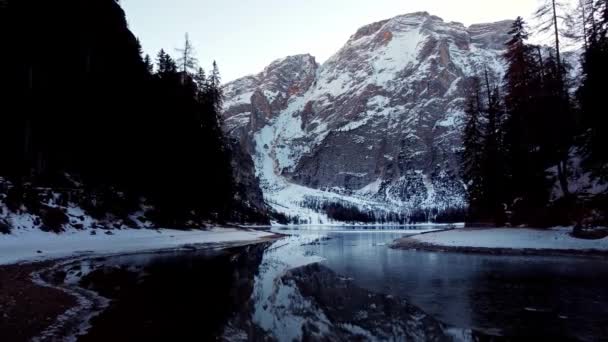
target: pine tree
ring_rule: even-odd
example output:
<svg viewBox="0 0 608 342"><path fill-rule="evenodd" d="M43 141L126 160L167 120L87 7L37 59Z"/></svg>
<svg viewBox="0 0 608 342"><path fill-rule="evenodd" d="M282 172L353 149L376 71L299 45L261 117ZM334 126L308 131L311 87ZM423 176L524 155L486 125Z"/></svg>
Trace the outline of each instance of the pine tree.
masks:
<svg viewBox="0 0 608 342"><path fill-rule="evenodd" d="M477 77L473 77L468 91L469 95L466 101L465 111L466 117L466 122L463 134L463 146L464 148L461 159L461 175L467 187L467 195L469 206L469 220L477 220L481 218L485 215L484 200L485 197L483 185L483 172L482 168L483 150L484 143L482 129L482 114L483 110L481 96L481 80Z"/></svg>
<svg viewBox="0 0 608 342"><path fill-rule="evenodd" d="M224 98L223 95L223 91L221 85L221 78L218 65L214 60L212 71L208 78L207 82L209 95L210 96L219 120L220 115L223 105Z"/></svg>
<svg viewBox="0 0 608 342"><path fill-rule="evenodd" d="M200 66L193 78L195 82L200 93L204 93L206 90L208 86L208 80L205 72L203 68L201 67Z"/></svg>
<svg viewBox="0 0 608 342"><path fill-rule="evenodd" d="M585 155L584 162L587 169L591 170L593 175L600 180L608 181L608 133L608 118L606 114L604 99L606 95L606 80L608 80L608 5L606 0L595 0L588 21L591 25L587 32L588 48L583 57L582 70L582 84L576 95L580 104L584 136L583 151Z"/></svg>
<svg viewBox="0 0 608 342"><path fill-rule="evenodd" d="M565 84L567 79L566 64L558 62L557 55L550 53L548 57L544 59L542 67L544 77L541 83L540 92L541 97L536 100L539 105L539 119L535 126L538 130L536 136L536 143L540 150L542 160L546 162L547 167L556 166L558 179L563 194L568 198L571 194L568 188L568 164L570 149L573 145L576 124L571 106L571 102ZM541 129L547 127L550 129Z"/></svg>
<svg viewBox="0 0 608 342"><path fill-rule="evenodd" d="M485 80L487 99L487 105L485 113L484 141L482 163L482 169L484 174L483 185L485 196L485 201L488 207L489 213L496 224L503 224L505 219L504 214L504 185L506 181L503 144L501 123L503 110L502 108L500 92L498 88L491 85L487 69L485 70Z"/></svg>
<svg viewBox="0 0 608 342"><path fill-rule="evenodd" d="M505 103L508 115L507 119L505 136L509 158L513 196L517 193L522 193L518 189L523 186L526 173L525 168L529 143L526 122L530 114L530 88L531 62L533 58L531 51L526 43L529 36L522 18L518 17L514 23L512 29L509 33L512 37L507 44L507 50L504 56L507 64L507 69L505 75Z"/></svg>
<svg viewBox="0 0 608 342"><path fill-rule="evenodd" d="M144 58L144 62L147 73L151 75L154 71L154 67L151 60L150 56L147 53Z"/></svg>
<svg viewBox="0 0 608 342"><path fill-rule="evenodd" d="M177 73L177 67L170 55L166 53L162 48L158 54L157 61L157 73L161 78L166 76L173 75Z"/></svg>
<svg viewBox="0 0 608 342"><path fill-rule="evenodd" d="M552 32L554 42L555 56L553 60L556 64L547 69L546 65L542 67L553 75L552 83L545 85L552 88L546 92L557 103L558 107L552 118L555 123L555 131L552 137L547 137L549 141L540 144L547 145L549 149L555 149L557 159L555 162L558 173L558 178L563 194L568 197L570 194L568 183L568 167L569 151L572 144L572 140L574 133L571 129L574 123L571 105L567 88L566 75L567 75L566 66L562 58L561 47L562 37L568 36L562 28L567 24L567 7L561 1L555 0L544 0L542 4L536 12L536 16L541 22L539 29L539 33Z"/></svg>
<svg viewBox="0 0 608 342"><path fill-rule="evenodd" d="M473 77L465 107L466 121L463 137L464 150L462 154L461 167L461 172L463 179L467 185L469 207L468 220L487 222L494 222L494 224L504 224L506 219L505 214L505 184L507 180L507 174L504 146L502 102L499 87L491 85L490 76L486 69L483 86L480 77Z"/></svg>
<svg viewBox="0 0 608 342"><path fill-rule="evenodd" d="M197 72L197 67L198 61L195 56L195 51L189 38L188 32L185 35L184 44L183 48L177 50L180 56L177 61L178 66L180 71L184 77L189 74Z"/></svg>
<svg viewBox="0 0 608 342"><path fill-rule="evenodd" d="M561 39L563 35L562 27L567 24L565 23L567 16L567 6L562 1L556 0L543 0L543 1L537 10L535 14L536 19L540 21L540 24L538 30L540 34L550 32L553 36L556 53L556 59L558 64L558 68L561 69L562 65L561 46Z"/></svg>
<svg viewBox="0 0 608 342"><path fill-rule="evenodd" d="M507 50L504 56L507 62L508 66L505 77L507 82L506 86L508 90L507 97L511 96L514 103L519 99L524 100L529 81L530 75L532 71L530 66L533 59L532 52L526 41L530 38L526 28L526 24L521 17L518 17L513 24L510 32L511 38L507 43ZM518 95L525 95L522 98Z"/></svg>
<svg viewBox="0 0 608 342"><path fill-rule="evenodd" d="M534 143L538 132L534 130L534 124L538 109L534 96L538 91L539 85L538 81L539 77L536 48L527 45L528 34L525 23L520 16L514 23L510 32L511 38L507 44L507 50L504 56L507 64L504 82L504 103L506 111L506 118L504 124L504 149L508 166L508 175L509 181L505 191L508 199L507 203L512 206L515 212L513 217L514 223L519 223L530 219L535 209L542 208L546 204L548 196L548 187L546 183L545 164L539 160L537 149Z"/></svg>

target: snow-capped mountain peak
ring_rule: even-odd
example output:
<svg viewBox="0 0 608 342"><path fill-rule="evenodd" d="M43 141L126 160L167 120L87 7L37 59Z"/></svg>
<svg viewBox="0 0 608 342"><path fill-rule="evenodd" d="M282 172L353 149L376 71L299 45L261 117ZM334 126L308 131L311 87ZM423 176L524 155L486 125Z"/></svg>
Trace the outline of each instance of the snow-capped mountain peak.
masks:
<svg viewBox="0 0 608 342"><path fill-rule="evenodd" d="M425 12L417 12L370 24L359 29L336 54L319 66L311 55L290 56L273 62L260 74L239 79L226 85L225 126L228 132L241 140L254 158L267 200L277 210L317 223L329 219L309 208L320 202L337 202L376 212L395 212L411 215L418 209L428 210L464 207L464 189L457 172L457 154L459 150L465 85L467 78L486 68L497 78L503 74L502 54L512 21L466 26L459 23L449 22Z"/></svg>

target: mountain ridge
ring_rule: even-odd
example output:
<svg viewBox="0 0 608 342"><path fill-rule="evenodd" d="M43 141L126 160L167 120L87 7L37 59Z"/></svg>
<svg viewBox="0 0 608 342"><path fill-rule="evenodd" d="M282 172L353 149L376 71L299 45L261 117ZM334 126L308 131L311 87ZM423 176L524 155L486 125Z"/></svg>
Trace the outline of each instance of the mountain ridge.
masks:
<svg viewBox="0 0 608 342"><path fill-rule="evenodd" d="M357 30L341 48L323 64L318 64L313 56L306 54L286 57L272 62L263 72L236 80L225 85L226 101L223 114L226 132L241 141L246 151L253 156L266 200L276 210L311 223L327 223L332 218L319 210L319 203L338 202L373 214L375 218L386 221L389 213L396 213L400 221L406 221L421 209L429 219L440 211L465 207L465 187L458 174L458 155L465 89L468 78L487 67L495 81L503 77L502 53L511 24L509 20L492 23L473 24L468 27L456 22L447 22L426 12L416 12L366 25Z"/></svg>

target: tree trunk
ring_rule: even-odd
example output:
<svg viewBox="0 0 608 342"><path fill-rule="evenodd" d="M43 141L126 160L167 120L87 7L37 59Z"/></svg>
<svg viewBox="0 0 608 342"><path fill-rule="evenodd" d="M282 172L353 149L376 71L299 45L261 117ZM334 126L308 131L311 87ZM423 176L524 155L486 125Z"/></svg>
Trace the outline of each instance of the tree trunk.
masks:
<svg viewBox="0 0 608 342"><path fill-rule="evenodd" d="M567 163L567 158L564 160L559 161L557 165L558 175L558 179L560 183L560 186L564 195L564 197L568 197L567 198L571 196L571 194L569 190L568 181L567 176L568 178Z"/></svg>
<svg viewBox="0 0 608 342"><path fill-rule="evenodd" d="M553 23L555 31L555 41L556 53L557 63L558 69L560 73L560 82L561 80L561 74L562 66L560 50L560 46L559 33L557 17L556 6L556 0L552 0L553 18Z"/></svg>
<svg viewBox="0 0 608 342"><path fill-rule="evenodd" d="M544 82L545 77L544 68L544 62L543 60L541 46L539 45L537 46L538 58L539 58L541 78L541 82Z"/></svg>
<svg viewBox="0 0 608 342"><path fill-rule="evenodd" d="M587 19L585 7L586 5L585 0L579 0L579 3L581 7L582 22L583 28L584 49L586 54L588 51L588 47L587 26Z"/></svg>
<svg viewBox="0 0 608 342"><path fill-rule="evenodd" d="M24 122L23 160L27 164L33 159L32 156L32 127L31 110L30 108L30 113L26 114ZM28 85L30 98L34 97L33 93L34 85L34 74L33 67L30 66L28 70ZM30 104L27 105L31 108Z"/></svg>

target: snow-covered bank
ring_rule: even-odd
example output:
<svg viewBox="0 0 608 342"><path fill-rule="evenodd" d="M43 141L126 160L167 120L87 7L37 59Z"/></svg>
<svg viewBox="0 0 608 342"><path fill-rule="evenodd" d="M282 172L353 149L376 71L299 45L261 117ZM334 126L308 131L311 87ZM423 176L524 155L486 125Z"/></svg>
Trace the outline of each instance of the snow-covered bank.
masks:
<svg viewBox="0 0 608 342"><path fill-rule="evenodd" d="M549 229L494 228L488 229L459 229L413 236L399 240L395 243L395 247L401 248L426 246L467 251L467 247L478 251L495 249L526 250L569 251L576 251L583 252L587 251L608 252L608 238L596 240L588 240L575 238L570 235L572 228L560 227Z"/></svg>
<svg viewBox="0 0 608 342"><path fill-rule="evenodd" d="M139 229L113 230L111 235L105 234L103 230L98 230L94 236L91 230L70 230L61 234L47 233L36 229L26 230L17 230L9 235L0 235L0 265L28 261L35 261L62 258L85 253L105 254L114 253L140 252L181 247L186 245L197 244L237 242L251 241L271 237L274 233L258 231L216 228L211 230L199 231L182 231L165 229L157 230Z"/></svg>

